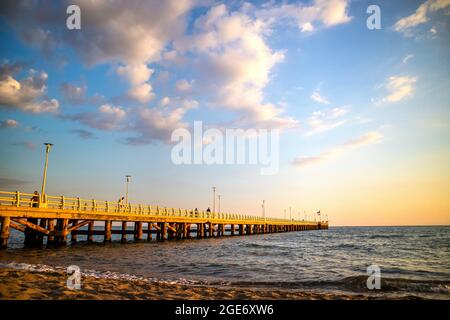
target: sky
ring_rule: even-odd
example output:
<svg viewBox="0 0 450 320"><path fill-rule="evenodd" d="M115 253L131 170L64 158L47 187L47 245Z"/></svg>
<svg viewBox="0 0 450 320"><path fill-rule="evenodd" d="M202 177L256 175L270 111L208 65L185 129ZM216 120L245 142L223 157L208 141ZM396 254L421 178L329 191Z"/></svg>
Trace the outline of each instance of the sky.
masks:
<svg viewBox="0 0 450 320"><path fill-rule="evenodd" d="M212 186L216 186L222 212L261 215L264 199L266 216L316 219L328 217L331 225L417 225L450 224L450 81L449 0L395 1L322 0L308 1L235 1L221 2L204 0L142 1L5 1L0 3L0 139L1 145L0 190L30 192L40 190L45 153L43 142L54 143L49 158L46 194L113 200L125 194L125 174L133 176L129 185L130 202L180 208L205 208L213 206ZM171 157L173 148L172 133L182 127L192 132L194 121L202 121L204 128L219 129L266 130L279 133L279 168L275 175L262 175L258 164L175 164ZM80 29L68 29L66 9L71 3L80 7ZM369 29L366 22L374 11L366 12L371 4L379 7L381 28Z"/></svg>

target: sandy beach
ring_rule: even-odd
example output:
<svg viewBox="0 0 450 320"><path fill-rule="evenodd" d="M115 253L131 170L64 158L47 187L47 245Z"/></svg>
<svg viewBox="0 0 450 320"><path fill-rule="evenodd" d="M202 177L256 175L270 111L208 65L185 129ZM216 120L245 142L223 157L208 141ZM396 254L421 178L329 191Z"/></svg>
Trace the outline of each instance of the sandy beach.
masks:
<svg viewBox="0 0 450 320"><path fill-rule="evenodd" d="M335 299L367 299L367 296L360 295L348 295L320 294L298 291L237 288L223 288L200 286L191 286L151 283L143 281L128 281L113 279L103 279L85 276L82 277L82 286L80 290L67 289L66 282L67 275L61 272L31 272L27 271L2 269L0 273L0 299L7 300L53 300L58 299L127 300L144 300L175 299L194 300L217 299L239 299L246 300L271 299L296 300Z"/></svg>

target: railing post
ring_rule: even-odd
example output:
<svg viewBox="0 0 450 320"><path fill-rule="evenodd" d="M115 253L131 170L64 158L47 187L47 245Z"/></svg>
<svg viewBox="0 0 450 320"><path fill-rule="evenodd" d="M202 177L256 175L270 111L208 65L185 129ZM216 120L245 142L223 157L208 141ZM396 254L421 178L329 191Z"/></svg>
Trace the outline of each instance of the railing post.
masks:
<svg viewBox="0 0 450 320"><path fill-rule="evenodd" d="M107 201L105 201L105 206L106 210L105 208L106 212L109 212L109 202Z"/></svg>
<svg viewBox="0 0 450 320"><path fill-rule="evenodd" d="M20 192L18 191L16 191L16 207L19 207L20 205Z"/></svg>
<svg viewBox="0 0 450 320"><path fill-rule="evenodd" d="M96 202L94 198L92 201L92 211L96 211Z"/></svg>
<svg viewBox="0 0 450 320"><path fill-rule="evenodd" d="M65 204L65 200L64 196L61 196L61 208L63 211Z"/></svg>

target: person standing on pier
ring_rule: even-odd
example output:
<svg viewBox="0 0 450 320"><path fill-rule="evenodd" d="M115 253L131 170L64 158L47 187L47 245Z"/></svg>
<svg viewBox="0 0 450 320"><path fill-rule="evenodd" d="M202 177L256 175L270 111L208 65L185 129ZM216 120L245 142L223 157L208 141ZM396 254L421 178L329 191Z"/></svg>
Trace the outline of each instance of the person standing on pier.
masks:
<svg viewBox="0 0 450 320"><path fill-rule="evenodd" d="M195 208L194 213L194 217L198 217L199 216L199 212L197 208Z"/></svg>
<svg viewBox="0 0 450 320"><path fill-rule="evenodd" d="M34 191L34 193L31 199L30 198L32 205L32 207L38 207L39 205L39 195L38 191Z"/></svg>
<svg viewBox="0 0 450 320"><path fill-rule="evenodd" d="M209 207L208 207L206 211L208 219L210 217L211 213L211 211Z"/></svg>
<svg viewBox="0 0 450 320"><path fill-rule="evenodd" d="M124 197L121 197L118 201L118 208L120 212L123 208L124 206Z"/></svg>

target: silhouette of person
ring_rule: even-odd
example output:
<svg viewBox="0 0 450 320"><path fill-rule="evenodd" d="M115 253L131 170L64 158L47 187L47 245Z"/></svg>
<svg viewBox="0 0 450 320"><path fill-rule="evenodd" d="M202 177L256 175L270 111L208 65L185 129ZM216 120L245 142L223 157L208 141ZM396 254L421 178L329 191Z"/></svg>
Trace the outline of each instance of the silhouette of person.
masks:
<svg viewBox="0 0 450 320"><path fill-rule="evenodd" d="M32 205L32 207L38 207L39 205L39 195L38 191L34 191L34 193L31 199L30 198Z"/></svg>
<svg viewBox="0 0 450 320"><path fill-rule="evenodd" d="M118 207L120 211L124 206L124 197L121 197L118 201Z"/></svg>

